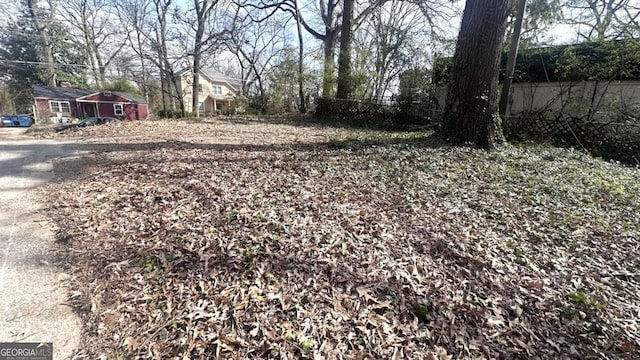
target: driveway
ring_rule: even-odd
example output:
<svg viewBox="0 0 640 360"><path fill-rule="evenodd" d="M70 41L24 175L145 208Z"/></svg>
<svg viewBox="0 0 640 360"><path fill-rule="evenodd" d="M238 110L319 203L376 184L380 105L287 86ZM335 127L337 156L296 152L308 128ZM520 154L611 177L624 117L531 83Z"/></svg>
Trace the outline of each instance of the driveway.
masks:
<svg viewBox="0 0 640 360"><path fill-rule="evenodd" d="M42 205L38 198L38 187L53 179L51 159L71 155L71 147L53 140L38 140L24 135L25 129L15 128L0 128L0 342L53 342L55 359L67 359L72 357L78 346L81 332L81 320L66 303L69 290L66 285L69 276L56 266L56 247L51 223L41 211Z"/></svg>

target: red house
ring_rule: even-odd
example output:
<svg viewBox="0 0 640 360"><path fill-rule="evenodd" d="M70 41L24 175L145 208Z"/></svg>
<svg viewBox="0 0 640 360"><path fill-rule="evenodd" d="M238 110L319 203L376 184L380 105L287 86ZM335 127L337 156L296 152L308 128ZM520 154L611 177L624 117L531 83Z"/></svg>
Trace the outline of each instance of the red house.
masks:
<svg viewBox="0 0 640 360"><path fill-rule="evenodd" d="M56 118L77 118L82 119L90 117L110 117L122 120L134 120L145 119L148 115L148 106L144 99L126 93L111 91L78 89L66 87L56 87L34 86L35 118L41 121Z"/></svg>

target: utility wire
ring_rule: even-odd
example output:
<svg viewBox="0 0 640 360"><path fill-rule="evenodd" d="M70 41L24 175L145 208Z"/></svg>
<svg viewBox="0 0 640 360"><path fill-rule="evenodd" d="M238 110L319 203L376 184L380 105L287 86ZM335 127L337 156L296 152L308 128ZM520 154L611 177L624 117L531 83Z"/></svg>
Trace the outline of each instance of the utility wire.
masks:
<svg viewBox="0 0 640 360"><path fill-rule="evenodd" d="M28 61L18 60L0 59L0 63L8 63L23 64L42 65L46 65L49 63L38 61ZM86 67L91 68L91 65L83 64L63 64L57 63L54 65L60 66L81 67Z"/></svg>
<svg viewBox="0 0 640 360"><path fill-rule="evenodd" d="M47 65L47 62L33 61L11 60L4 59L0 59L0 63L14 63L19 64L42 65ZM91 65L85 64L62 64L56 63L55 66L64 67L64 66L84 68L93 69ZM236 81L242 83L250 82L249 80L221 75L220 78L227 81ZM106 77L115 78L121 78L120 76L108 74L105 74ZM148 72L149 75L159 76L160 74L157 72ZM139 72L132 74L135 75L141 75L144 73L140 70L135 70ZM289 85L286 83L274 83L280 85ZM130 70L132 69L129 67L127 68Z"/></svg>

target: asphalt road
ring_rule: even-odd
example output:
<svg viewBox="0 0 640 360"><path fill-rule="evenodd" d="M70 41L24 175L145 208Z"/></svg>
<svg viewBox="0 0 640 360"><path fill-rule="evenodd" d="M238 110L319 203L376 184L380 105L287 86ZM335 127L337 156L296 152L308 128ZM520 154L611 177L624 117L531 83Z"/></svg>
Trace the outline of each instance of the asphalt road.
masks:
<svg viewBox="0 0 640 360"><path fill-rule="evenodd" d="M26 129L14 128L0 128L0 342L53 342L54 359L70 359L79 345L81 330L81 321L70 306L65 305L69 292L67 281L70 277L56 265L53 225L41 211L42 207L37 188L45 183L53 180L51 159L71 155L71 147L57 141L35 139L23 135Z"/></svg>

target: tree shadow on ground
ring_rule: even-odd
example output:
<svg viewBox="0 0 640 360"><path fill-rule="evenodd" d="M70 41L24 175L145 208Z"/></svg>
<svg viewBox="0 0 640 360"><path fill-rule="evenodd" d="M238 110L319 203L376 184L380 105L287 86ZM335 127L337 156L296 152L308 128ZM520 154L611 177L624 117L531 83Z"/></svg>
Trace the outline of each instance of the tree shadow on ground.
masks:
<svg viewBox="0 0 640 360"><path fill-rule="evenodd" d="M274 156L295 154L306 159L311 162L323 161L337 152L349 151L351 156L364 156L384 148L405 149L419 148L426 149L451 148L438 138L431 135L418 135L407 137L350 138L318 142L298 143L252 144L203 143L183 141L156 141L136 143L78 143L65 145L67 153L79 154L79 156L69 156L57 159L58 167L75 170L74 171L56 172L56 181L63 181L73 180L85 176L91 176L93 170L98 166L104 168L126 164L137 163L146 163L153 161L150 155L160 151L185 152L185 161L203 164L214 162L222 163L243 162L250 160L272 161ZM135 154L121 159L116 156L95 156L109 153ZM199 156L186 156L193 151L200 151ZM234 156L241 152L251 154L247 157ZM92 155L91 159L87 158L86 154ZM38 149L43 149L41 144Z"/></svg>
<svg viewBox="0 0 640 360"><path fill-rule="evenodd" d="M191 124L197 124L210 119L234 124L247 125L252 125L267 124L314 128L329 128L340 129L390 131L418 131L433 130L433 125L405 124L393 124L383 125L364 122L360 123L351 119L348 122L337 117L320 117L313 114L286 114L284 115L243 116L230 116L207 118L199 119L195 118L184 120Z"/></svg>
<svg viewBox="0 0 640 360"><path fill-rule="evenodd" d="M62 149L60 144L50 143L28 143L12 142L10 143L0 144L0 176L9 178L15 178L11 182L9 186L5 186L2 190L8 191L10 187L15 190L33 188L37 187L41 183L49 181L51 177L51 170L48 164L53 159L64 157L70 155Z"/></svg>
<svg viewBox="0 0 640 360"><path fill-rule="evenodd" d="M283 246L273 239L262 239L261 244L271 241L270 248L244 248L235 246L233 253L221 248L206 254L211 256L206 260L195 252L181 247L179 230L161 226L157 229L167 231L162 244L139 242L126 249L119 248L102 262L93 263L95 275L101 273L109 264L129 260L138 263L138 269L148 264L160 264L166 261L166 255L180 252L181 262L174 267L162 271L175 274L178 279L190 278L194 275L206 275L212 278L218 274L226 274L231 284L254 280L259 267L263 273L269 272L278 278L288 279L288 284L306 284L310 279L319 283L327 282L342 288L345 296L357 297L357 287L364 287L371 290L373 295L385 301L385 296L395 296L392 319L402 322L413 320L412 304L418 296L408 290L408 285L390 274L388 278L368 276L367 269L357 262L349 263L347 257L341 257L335 262L322 261L294 245ZM184 162L221 163L220 171L225 171L224 163L234 162L243 163L278 160L286 163L289 156L297 156L296 160L320 162L345 149L352 150L349 155L366 156L379 147L435 148L446 147L437 138L418 136L412 137L351 138L315 143L260 144L241 144L199 143L183 141L160 141L140 143L113 144L105 143L68 145L79 151L92 153L90 158L63 158L61 166L71 169L62 180L77 180L79 176L99 176L115 166L127 163L153 163L162 169L163 165L156 162L163 157L153 157L153 150L185 152ZM560 321L551 328L537 321L545 311L531 304L524 312L528 323L506 335L485 340L494 343L490 348L491 358L526 358L535 356L548 357L551 346L543 340L570 336L572 343L584 349L589 347L590 337L569 333L570 328ZM446 263L457 269L482 269L474 274L460 270L460 277L448 277L443 280L461 291L465 289L471 294L481 294L485 289L473 281L494 271L484 263L473 264L478 259L446 243L435 242L429 235L424 235L422 249L415 243L410 244L422 258L431 258L430 263ZM466 328L467 333L480 337L490 327L476 311L478 304L466 302L457 304L437 289L431 294L433 303L452 302L450 310L459 328ZM229 231L237 237L247 228L256 229L256 224L246 223L232 217L224 221L226 214L210 215L217 228L222 229L231 221L235 221ZM527 333L535 333L536 340L531 340L535 353L528 354L517 344L510 350L496 344L508 336L527 343ZM426 325L435 331L435 337L454 332L438 323ZM264 228L281 239L293 236L282 229ZM520 290L515 286L501 294L506 299L515 298ZM450 352L463 357L465 351L453 342L448 345ZM121 159L117 156L99 156L109 152L135 152ZM570 349L562 348L551 354L560 357L569 353ZM145 169L138 167L127 169L142 172L138 175L148 176ZM191 179L188 172L180 171L178 175L183 179ZM281 319L295 323L294 313ZM509 315L508 321L520 321L517 316ZM315 290L307 285L303 290L310 294ZM401 226L402 218L398 217L394 222L396 226ZM85 258L97 259L100 257L85 253ZM104 182L110 182L109 175L104 175ZM469 281L465 287L458 284L463 281ZM197 293L197 297L207 297L205 293ZM343 284L352 284L350 291ZM242 151L248 154L234 155ZM346 228L345 233L354 232ZM284 315L287 309L280 309ZM440 340L430 339L435 343ZM269 252L278 253L272 256Z"/></svg>
<svg viewBox="0 0 640 360"><path fill-rule="evenodd" d="M206 143L175 140L123 143L79 143L67 145L77 151L104 152L111 152L157 150L200 150L223 151L247 151L251 152L294 151L305 152L321 150L343 149L358 150L371 147L396 147L435 148L450 147L439 138L432 134L424 134L404 136L386 135L371 137L350 137L326 141L312 142L272 143L254 144L248 143L244 144L232 143Z"/></svg>

